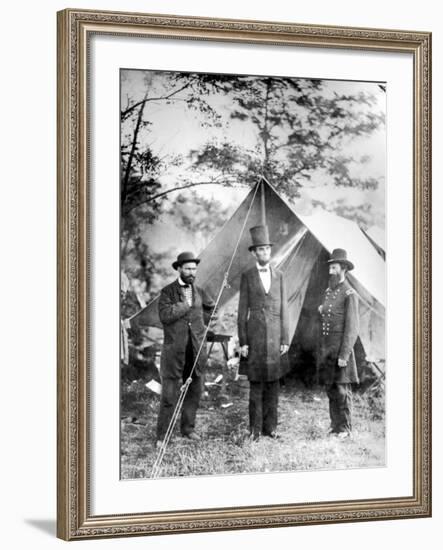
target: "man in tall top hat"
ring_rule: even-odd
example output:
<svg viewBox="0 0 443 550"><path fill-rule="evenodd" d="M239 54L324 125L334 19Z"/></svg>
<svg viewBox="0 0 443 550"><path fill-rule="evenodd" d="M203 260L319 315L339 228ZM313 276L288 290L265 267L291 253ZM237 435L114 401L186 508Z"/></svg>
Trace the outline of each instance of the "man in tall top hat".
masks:
<svg viewBox="0 0 443 550"><path fill-rule="evenodd" d="M346 273L354 268L352 262L348 260L346 251L342 249L334 249L328 262L329 266L329 285L325 292L323 301L319 308L321 319L321 331L319 355L318 354L319 381L325 385L329 401L329 408L331 424L330 433L335 434L341 439L348 438L351 434L352 396L351 385L359 382L354 353L354 346L359 333L358 297L346 278Z"/></svg>
<svg viewBox="0 0 443 550"><path fill-rule="evenodd" d="M277 439L279 379L286 373L288 347L289 342L288 329L288 310L285 284L282 272L270 266L271 246L267 225L260 225L250 229L252 244L249 248L255 259L255 265L243 273L241 278L238 314L238 330L241 355L247 358L247 370L250 383L249 406L249 416L251 437L256 441L261 434Z"/></svg>
<svg viewBox="0 0 443 550"><path fill-rule="evenodd" d="M195 431L195 421L202 390L202 370L207 360L206 347L203 341L205 334L205 327L211 316L214 306L212 299L205 291L194 284L197 267L200 261L192 252L181 252L171 266L178 272L178 278L162 289L158 307L159 315L164 331L164 339L160 369L162 388L157 427L157 447L161 444L169 425L183 384L191 376L192 380L189 386L183 405L180 428L182 436L196 441L201 439ZM201 346L201 351L192 374L191 372Z"/></svg>

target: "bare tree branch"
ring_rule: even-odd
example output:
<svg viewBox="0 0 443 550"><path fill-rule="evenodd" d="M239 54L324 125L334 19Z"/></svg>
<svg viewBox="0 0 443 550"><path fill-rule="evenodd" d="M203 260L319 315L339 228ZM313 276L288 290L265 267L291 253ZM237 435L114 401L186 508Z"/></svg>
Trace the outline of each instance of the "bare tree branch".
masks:
<svg viewBox="0 0 443 550"><path fill-rule="evenodd" d="M182 186L178 186L173 188L168 189L160 193L151 196L143 200L138 203L133 205L128 209L126 210L126 214L137 208L142 205L152 202L161 198L173 192L182 190L187 189L193 187L204 185L225 185L227 181L208 180L210 181L196 182L187 184Z"/></svg>
<svg viewBox="0 0 443 550"><path fill-rule="evenodd" d="M143 112L146 103L142 102L140 104L140 109L138 114L136 126L134 132L133 139L125 171L125 174L123 182L123 188L122 192L123 196L123 200L125 199L127 192L129 177L135 152L137 145L138 134L141 124ZM145 100L148 92L146 90Z"/></svg>
<svg viewBox="0 0 443 550"><path fill-rule="evenodd" d="M123 120L135 109L139 106L143 105L148 102L155 101L163 100L167 100L190 86L189 82L185 84L185 85L178 89L165 96L155 97L150 97L148 98L146 94L144 99L132 105L132 106L121 112L121 119Z"/></svg>

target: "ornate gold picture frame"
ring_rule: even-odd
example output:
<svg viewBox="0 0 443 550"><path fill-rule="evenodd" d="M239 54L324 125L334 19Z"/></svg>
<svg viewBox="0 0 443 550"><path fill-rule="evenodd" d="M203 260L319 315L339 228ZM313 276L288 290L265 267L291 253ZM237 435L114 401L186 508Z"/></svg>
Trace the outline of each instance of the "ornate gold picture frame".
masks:
<svg viewBox="0 0 443 550"><path fill-rule="evenodd" d="M424 32L319 26L288 23L208 19L201 17L187 17L68 9L58 13L58 188L58 391L58 510L57 514L58 536L66 540L141 535L163 534L376 520L427 517L431 516L431 33ZM411 57L413 80L413 133L411 146L413 234L407 235L412 261L406 268L412 270L413 290L406 300L412 307L413 330L407 337L411 340L412 428L411 439L413 443L410 477L411 493L389 497L313 501L269 503L265 494L248 506L195 507L176 509L155 508L155 502L148 513L144 508L129 514L116 509L110 514L95 513L92 506L90 441L93 436L91 424L91 325L95 322L91 310L91 290L90 277L92 217L90 152L91 144L90 81L94 76L90 60L91 39L95 36L124 37L128 40L154 40L175 39L200 42L203 48L209 44L248 44L256 46L314 48L321 52L344 50L363 55L367 52L378 52L382 55L405 54ZM118 153L114 167L118 171Z"/></svg>

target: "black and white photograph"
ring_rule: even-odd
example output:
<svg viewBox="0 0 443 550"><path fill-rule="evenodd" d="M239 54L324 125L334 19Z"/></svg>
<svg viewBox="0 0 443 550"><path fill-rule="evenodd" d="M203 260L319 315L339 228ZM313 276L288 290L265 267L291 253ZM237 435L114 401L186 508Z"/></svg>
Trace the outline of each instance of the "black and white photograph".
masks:
<svg viewBox="0 0 443 550"><path fill-rule="evenodd" d="M2 34L3 234L3 358L2 547L8 550L59 550L78 540L83 550L143 549L169 550L284 549L294 546L315 550L438 549L443 528L443 400L437 395L443 385L442 353L438 336L443 328L443 290L443 217L438 211L443 202L443 106L439 99L443 86L441 12L436 1L398 4L375 0L365 10L349 0L330 2L159 0L86 0L72 4L56 1L5 3Z"/></svg>
<svg viewBox="0 0 443 550"><path fill-rule="evenodd" d="M385 403L387 365L385 361L386 251L386 83L310 78L120 69L120 467L121 480L371 468L386 466Z"/></svg>

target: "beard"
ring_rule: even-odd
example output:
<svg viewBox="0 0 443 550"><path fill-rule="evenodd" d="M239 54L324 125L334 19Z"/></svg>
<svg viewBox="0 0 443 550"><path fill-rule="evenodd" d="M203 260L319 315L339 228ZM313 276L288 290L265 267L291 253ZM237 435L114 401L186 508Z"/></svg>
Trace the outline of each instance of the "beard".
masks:
<svg viewBox="0 0 443 550"><path fill-rule="evenodd" d="M269 260L259 259L257 259L257 263L261 266L265 266L269 264Z"/></svg>
<svg viewBox="0 0 443 550"><path fill-rule="evenodd" d="M195 278L196 277L192 275L188 275L186 276L182 274L181 277L184 283L188 284L192 284L194 282Z"/></svg>
<svg viewBox="0 0 443 550"><path fill-rule="evenodd" d="M340 282L341 278L340 275L336 274L329 276L329 284L330 288L336 288Z"/></svg>

